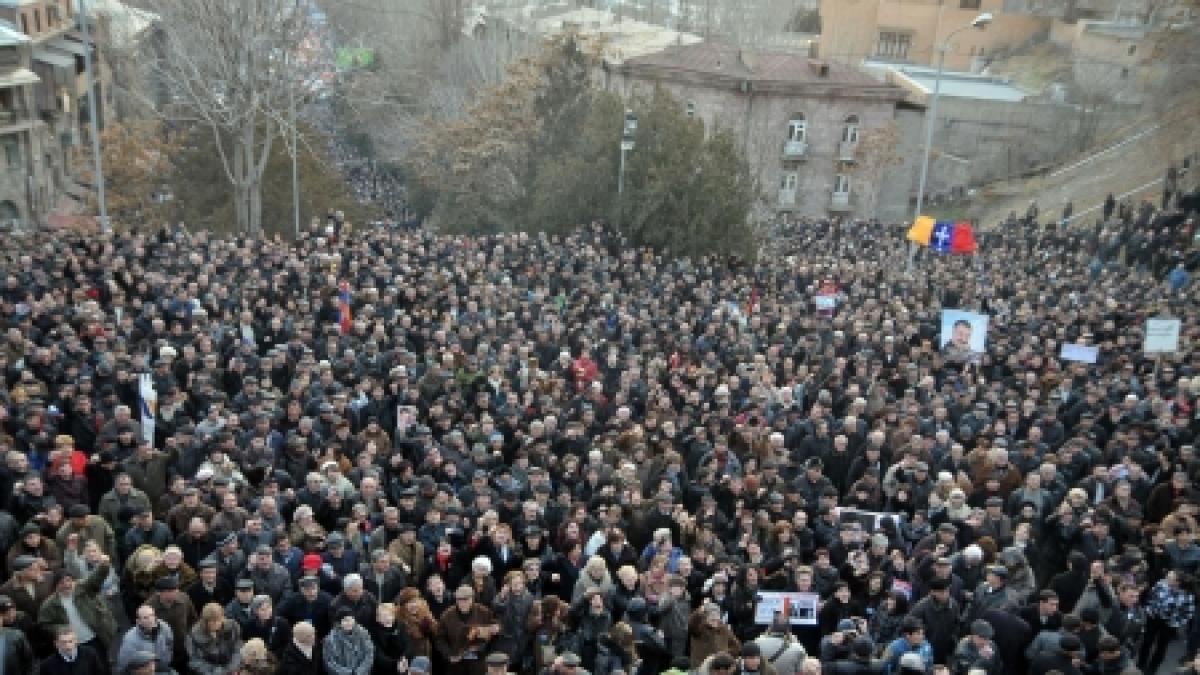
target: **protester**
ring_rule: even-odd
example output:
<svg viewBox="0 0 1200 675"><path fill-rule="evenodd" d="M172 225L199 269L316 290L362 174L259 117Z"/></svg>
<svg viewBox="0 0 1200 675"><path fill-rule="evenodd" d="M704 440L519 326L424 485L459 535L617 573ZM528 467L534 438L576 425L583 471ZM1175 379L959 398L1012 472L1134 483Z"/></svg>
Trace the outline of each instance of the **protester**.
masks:
<svg viewBox="0 0 1200 675"><path fill-rule="evenodd" d="M63 568L83 586L115 547L119 587L133 628L115 645L121 670L149 651L159 672L186 667L201 608L215 602L243 639L259 639L285 672L393 670L482 675L492 653L518 674L623 665L624 631L657 652L640 657L647 671L719 662L759 672L813 672L824 654L848 669L1023 669L1069 672L1077 658L1112 669L1133 658L1148 672L1165 669L1168 649L1200 633L1194 629L1200 380L1193 221L1182 211L1154 212L1091 229L1030 226L981 228L976 256L920 256L906 275L901 228L833 219L780 227L755 261L716 257L686 261L627 245L616 232L594 224L557 235L456 236L347 223L335 210L293 242L172 230L106 235L49 230L12 236L0 255L0 484L12 486L0 532L11 531L5 594L32 635L48 635L63 616L38 613L51 596L75 598L50 571ZM942 309L966 309L988 319L971 325L969 360L951 363L942 352ZM1180 319L1179 348L1157 355L1144 349L1147 316ZM812 615L760 613L760 598L776 593L813 605ZM1096 347L1096 359L1076 360L1077 347ZM834 288L834 309L813 298ZM141 405L153 385L157 406Z"/></svg>

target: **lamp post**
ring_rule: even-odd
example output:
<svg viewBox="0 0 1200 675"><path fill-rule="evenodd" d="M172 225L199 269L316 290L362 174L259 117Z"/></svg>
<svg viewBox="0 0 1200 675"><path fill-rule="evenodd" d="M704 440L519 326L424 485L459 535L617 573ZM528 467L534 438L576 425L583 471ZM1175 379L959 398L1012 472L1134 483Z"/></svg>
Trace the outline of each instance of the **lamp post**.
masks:
<svg viewBox="0 0 1200 675"><path fill-rule="evenodd" d="M634 138L638 122L636 114L628 108L625 112L620 147L620 156L617 191L618 195L617 216L617 224L618 234L620 231L623 204L622 200L626 153L634 149L635 145Z"/></svg>
<svg viewBox="0 0 1200 675"><path fill-rule="evenodd" d="M81 2L78 10L78 20L84 45L85 78L88 90L88 112L93 159L96 182L100 225L104 233L111 233L111 223L107 213L106 189L99 133L99 127L97 119L101 102L96 95L96 86L94 75L92 53L93 43L91 39L87 5Z"/></svg>
<svg viewBox="0 0 1200 675"><path fill-rule="evenodd" d="M936 48L938 52L938 63L934 83L934 87L927 112L927 121L925 138L914 221L921 216L928 174L937 109L946 53L950 47L951 39L959 33L972 28L983 31L992 21L994 17L990 12L982 12L972 22L949 33L941 44ZM911 273L917 245L910 240L906 270Z"/></svg>

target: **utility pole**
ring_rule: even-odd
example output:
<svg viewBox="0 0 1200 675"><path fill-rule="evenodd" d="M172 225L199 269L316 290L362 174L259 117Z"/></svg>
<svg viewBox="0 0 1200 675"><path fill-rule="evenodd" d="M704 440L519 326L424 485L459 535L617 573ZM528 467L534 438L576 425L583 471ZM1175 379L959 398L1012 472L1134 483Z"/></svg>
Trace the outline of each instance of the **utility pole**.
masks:
<svg viewBox="0 0 1200 675"><path fill-rule="evenodd" d="M626 153L635 147L634 137L637 127L637 115L631 110L626 110L622 130L617 192L617 230L619 235L621 231L621 225L623 205L623 191Z"/></svg>
<svg viewBox="0 0 1200 675"><path fill-rule="evenodd" d="M291 172L294 224L294 237L299 240L301 228L300 219L300 206L298 160L299 149L298 145L297 116L295 89L296 84L293 69L289 68L285 76L289 78L289 112L291 131ZM295 11L298 15L301 9L301 0L296 0ZM295 56L289 54L285 62L290 65ZM299 21L299 16L293 16L294 20Z"/></svg>
<svg viewBox="0 0 1200 675"><path fill-rule="evenodd" d="M106 197L106 190L98 122L97 120L100 104L96 92L92 55L93 44L90 35L87 5L87 0L80 0L78 16L78 21L85 48L84 58L85 62L85 77L88 90L88 112L99 208L99 217L102 233L110 233L112 229L107 210Z"/></svg>

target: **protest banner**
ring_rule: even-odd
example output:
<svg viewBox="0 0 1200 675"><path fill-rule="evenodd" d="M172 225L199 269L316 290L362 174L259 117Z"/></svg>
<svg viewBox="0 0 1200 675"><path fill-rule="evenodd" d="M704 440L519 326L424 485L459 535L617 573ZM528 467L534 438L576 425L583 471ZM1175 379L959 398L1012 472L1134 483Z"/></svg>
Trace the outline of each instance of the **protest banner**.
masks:
<svg viewBox="0 0 1200 675"><path fill-rule="evenodd" d="M755 614L755 623L759 625L770 625L777 614L783 614L787 616L791 625L798 626L817 626L817 615L819 604L819 594L809 592L761 592L756 595Z"/></svg>
<svg viewBox="0 0 1200 675"><path fill-rule="evenodd" d="M1150 354L1157 353L1172 353L1178 351L1181 325L1181 321L1177 319L1160 319L1146 319L1144 335L1144 353Z"/></svg>
<svg viewBox="0 0 1200 675"><path fill-rule="evenodd" d="M1098 362L1099 346L1076 344L1062 344L1060 351L1060 358L1065 361L1072 361L1090 364L1094 364Z"/></svg>

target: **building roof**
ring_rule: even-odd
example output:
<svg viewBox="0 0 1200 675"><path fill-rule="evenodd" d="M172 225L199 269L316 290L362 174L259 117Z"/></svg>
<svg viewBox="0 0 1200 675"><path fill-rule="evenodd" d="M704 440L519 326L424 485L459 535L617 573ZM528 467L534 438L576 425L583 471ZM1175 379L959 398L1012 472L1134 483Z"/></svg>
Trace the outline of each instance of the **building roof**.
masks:
<svg viewBox="0 0 1200 675"><path fill-rule="evenodd" d="M1116 21L1084 21L1083 26L1084 32L1123 40L1143 40L1149 31L1145 25Z"/></svg>
<svg viewBox="0 0 1200 675"><path fill-rule="evenodd" d="M555 35L571 32L586 43L594 44L608 63L617 63L639 56L659 51L673 45L694 44L703 40L700 36L625 17L617 21L617 15L610 11L587 8L562 11L555 7L536 4L528 4L518 8L497 10L485 19L489 22L494 17L537 35Z"/></svg>
<svg viewBox="0 0 1200 675"><path fill-rule="evenodd" d="M996 102L1020 102L1026 100L1029 94L1006 79L983 75L951 71L942 72L939 95L944 97ZM922 97L929 95L933 92L937 76L935 68L868 61L864 66L870 70L882 71L886 80L892 83L903 87Z"/></svg>
<svg viewBox="0 0 1200 675"><path fill-rule="evenodd" d="M86 6L89 16L100 14L109 16L110 22L110 36L113 44L118 47L124 47L131 46L139 40L143 33L159 20L159 16L155 13L130 6L118 0L89 0Z"/></svg>
<svg viewBox="0 0 1200 675"><path fill-rule="evenodd" d="M29 43L31 40L28 36L18 30L6 21L0 21L0 46L12 46Z"/></svg>
<svg viewBox="0 0 1200 675"><path fill-rule="evenodd" d="M731 78L761 83L796 84L821 84L828 83L869 87L886 86L852 66L815 60L803 53L757 48L742 48L715 40L691 45L677 45L629 60L629 64L723 78Z"/></svg>
<svg viewBox="0 0 1200 675"><path fill-rule="evenodd" d="M0 88L34 84L40 81L39 77L27 68L18 68L0 74Z"/></svg>

